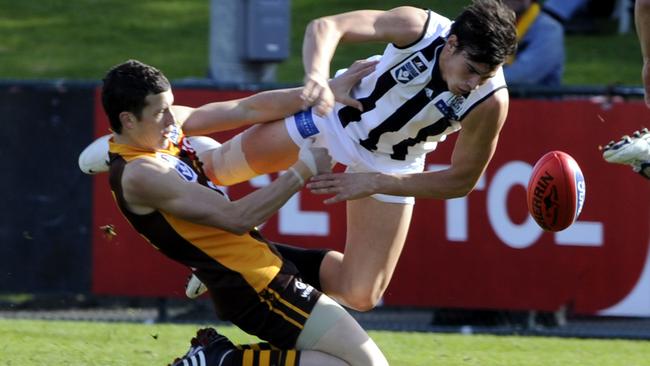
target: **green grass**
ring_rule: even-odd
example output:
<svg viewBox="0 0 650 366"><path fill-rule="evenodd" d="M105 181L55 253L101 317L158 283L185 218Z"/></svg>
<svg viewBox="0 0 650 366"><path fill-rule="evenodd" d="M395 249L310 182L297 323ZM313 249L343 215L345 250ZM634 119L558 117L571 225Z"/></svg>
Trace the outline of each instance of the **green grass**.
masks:
<svg viewBox="0 0 650 366"><path fill-rule="evenodd" d="M164 365L186 351L189 340L199 326L195 325L161 325L19 320L0 320L0 365L41 366L74 365ZM522 365L533 366L589 366L650 365L650 343L642 341L608 340L586 340L562 338L448 335L440 334L374 331L369 333L386 355L391 365L402 366L461 365L492 366ZM255 342L253 338L232 327L219 327L220 332L239 343Z"/></svg>
<svg viewBox="0 0 650 366"><path fill-rule="evenodd" d="M135 58L159 67L172 79L191 77L203 77L207 74L208 58L209 0L50 0L46 1L32 0L17 1L0 0L0 78L34 79L39 78L58 78L98 80L110 66L129 58ZM567 38L567 60L565 83L575 85L640 84L640 51L635 35L631 33L626 35L571 36ZM420 0L404 1L400 0L292 0L292 14L291 57L278 68L278 82L298 83L303 78L300 51L304 29L309 20L319 16L361 8L387 9L404 4L429 8L453 18L468 0ZM384 45L350 45L339 47L332 69L343 67L357 59L380 53Z"/></svg>

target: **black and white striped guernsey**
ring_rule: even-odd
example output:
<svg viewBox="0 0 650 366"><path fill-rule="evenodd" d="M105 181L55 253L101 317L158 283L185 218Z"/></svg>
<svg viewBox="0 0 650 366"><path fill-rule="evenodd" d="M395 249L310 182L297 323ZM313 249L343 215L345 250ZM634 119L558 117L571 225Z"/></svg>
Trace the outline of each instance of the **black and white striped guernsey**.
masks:
<svg viewBox="0 0 650 366"><path fill-rule="evenodd" d="M463 96L451 94L442 78L438 65L439 56L443 48L452 23L449 19L430 11L422 37L411 45L401 49L390 43L381 56L374 56L380 60L374 72L367 76L352 91L352 96L362 102L364 113L352 107L338 105L335 112L339 121L348 135L366 149L376 154L389 156L394 160L411 160L419 158L436 148L438 142L444 141L447 135L460 129L463 118L477 105L500 89L506 87L502 69L478 88Z"/></svg>

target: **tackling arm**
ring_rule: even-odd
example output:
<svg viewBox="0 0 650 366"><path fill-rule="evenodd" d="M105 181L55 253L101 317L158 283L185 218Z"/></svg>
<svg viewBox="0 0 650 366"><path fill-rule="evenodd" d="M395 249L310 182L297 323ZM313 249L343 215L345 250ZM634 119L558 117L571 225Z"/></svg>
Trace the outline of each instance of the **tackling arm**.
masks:
<svg viewBox="0 0 650 366"><path fill-rule="evenodd" d="M183 121L183 130L188 135L202 135L239 128L258 123L278 120L298 111L303 104L300 98L301 88L283 89L262 92L245 98L228 101L210 103L192 110L184 121L178 118L179 121Z"/></svg>
<svg viewBox="0 0 650 366"><path fill-rule="evenodd" d="M194 223L219 228L238 235L242 235L264 222L272 215L296 192L303 186L304 181L316 173L329 171L331 159L324 148L302 147L300 155L300 159L287 173L282 175L269 185L253 192L236 201L229 201L223 196L206 187L193 182L186 182L170 167L154 159L148 158L137 159L126 165L122 179L125 199L131 211L138 214L147 214L156 209Z"/></svg>
<svg viewBox="0 0 650 366"><path fill-rule="evenodd" d="M184 132L188 135L201 135L248 126L254 124L276 121L299 111L304 104L301 98L302 88L266 91L244 98L236 100L210 103L195 109L182 106L173 106L173 111L177 121L182 123ZM337 100L361 109L360 103L350 98L349 93L353 86L357 84L361 79L373 71L377 62L364 60L353 63L348 70L328 83L334 92Z"/></svg>

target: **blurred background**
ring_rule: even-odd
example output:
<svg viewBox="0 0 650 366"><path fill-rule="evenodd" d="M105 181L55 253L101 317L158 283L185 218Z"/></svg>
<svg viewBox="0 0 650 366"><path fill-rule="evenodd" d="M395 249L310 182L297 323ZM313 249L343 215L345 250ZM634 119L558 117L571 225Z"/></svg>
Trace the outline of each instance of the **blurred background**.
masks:
<svg viewBox="0 0 650 366"><path fill-rule="evenodd" d="M134 233L115 208L104 176L86 177L77 168L77 155L95 138L109 131L98 100L97 88L107 69L131 57L160 68L173 83L178 104L194 105L239 97L261 90L299 84L302 79L301 45L305 26L313 18L355 9L389 9L402 4L429 8L452 19L469 1L326 0L230 0L79 0L17 1L0 0L0 115L0 154L5 166L0 213L0 318L36 318L147 321L216 321L208 301L183 299L185 279L190 272L165 259ZM603 163L598 146L650 125L650 112L642 103L640 50L633 23L633 1L583 1L568 18L542 9L562 27L563 41L544 46L564 51L560 84L548 86L536 81L510 83L513 101L497 153L476 191L466 198L444 202L419 200L405 251L382 307L368 314L355 314L370 328L455 332L475 332L636 338L650 339L650 260L650 184L627 167ZM556 234L542 232L529 217L525 205L525 188L530 170L539 157L551 150L564 150L578 160L587 181L587 198L583 214L569 230ZM272 240L342 249L345 226L343 205L324 208L319 197L302 192L265 225L264 231ZM332 71L382 51L384 44L340 45L333 61ZM453 138L428 159L428 169L438 169L449 163ZM265 184L274 176L265 176L229 189L235 198ZM234 136L233 132L213 136L220 140Z"/></svg>
<svg viewBox="0 0 650 366"><path fill-rule="evenodd" d="M7 79L65 79L98 81L109 67L131 57L159 67L170 79L205 78L209 70L210 0L145 0L134 2L123 0L101 1L87 0L61 1L63 0L3 2L1 21L2 39L0 77ZM619 18L614 17L615 7L620 2L626 2L626 12L632 12L632 1L587 1L568 24L569 33L565 40L567 53L564 83L570 85L639 85L640 53L632 23L619 34ZM299 83L302 79L301 47L304 30L310 19L349 10L368 8L386 10L403 4L431 9L452 19L468 1L456 0L405 1L391 0L360 0L356 1L334 0L323 2L304 0L287 1L270 1L289 4L291 12L287 16L290 22L289 57L278 65L277 81L285 83ZM384 45L342 45L338 50L332 69L345 67L355 60L381 53Z"/></svg>

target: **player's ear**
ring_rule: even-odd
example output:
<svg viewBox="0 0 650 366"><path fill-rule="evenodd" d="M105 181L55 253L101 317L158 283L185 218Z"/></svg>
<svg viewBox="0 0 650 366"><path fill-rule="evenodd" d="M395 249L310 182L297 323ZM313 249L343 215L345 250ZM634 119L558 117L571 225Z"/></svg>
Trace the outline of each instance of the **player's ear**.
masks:
<svg viewBox="0 0 650 366"><path fill-rule="evenodd" d="M458 45L458 39L456 35L454 33L447 38L446 45L449 51L453 52L451 53L455 52Z"/></svg>
<svg viewBox="0 0 650 366"><path fill-rule="evenodd" d="M133 127L137 120L137 119L133 114L133 113L126 111L119 113L119 117L123 127L129 129Z"/></svg>

